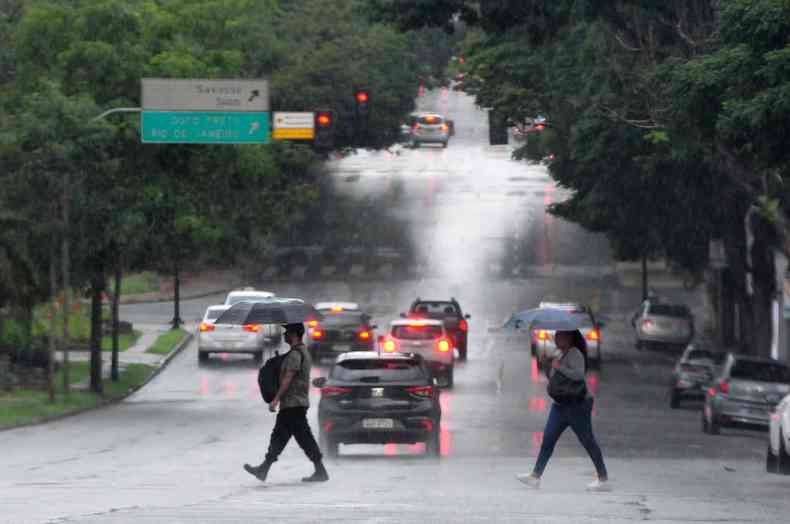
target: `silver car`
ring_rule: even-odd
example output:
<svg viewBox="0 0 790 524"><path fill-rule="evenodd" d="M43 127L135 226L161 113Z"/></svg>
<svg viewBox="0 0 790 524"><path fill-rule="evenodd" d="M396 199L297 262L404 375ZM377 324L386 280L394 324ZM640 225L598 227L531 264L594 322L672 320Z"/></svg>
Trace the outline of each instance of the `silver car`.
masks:
<svg viewBox="0 0 790 524"><path fill-rule="evenodd" d="M717 366L721 364L726 354L722 352L715 352L698 344L694 345L690 344L686 349L676 364L673 371L670 384L670 406L674 409L680 407L681 400L690 399L703 399Z"/></svg>
<svg viewBox="0 0 790 524"><path fill-rule="evenodd" d="M391 321L388 335L379 338L379 350L384 353L413 353L422 356L427 366L436 376L444 377L446 387L452 387L454 382L454 349L451 338L446 331L442 320L421 318L419 319L403 319Z"/></svg>
<svg viewBox="0 0 790 524"><path fill-rule="evenodd" d="M450 135L450 128L444 117L438 114L432 113L425 113L417 116L412 127L411 142L413 147L418 147L422 144L431 143L435 143L442 144L444 148L448 146Z"/></svg>
<svg viewBox="0 0 790 524"><path fill-rule="evenodd" d="M722 427L738 424L756 425L768 428L771 415L783 397L790 393L790 368L784 363L772 359L729 353L707 391L702 417L703 432L717 435Z"/></svg>
<svg viewBox="0 0 790 524"><path fill-rule="evenodd" d="M577 303L540 302L539 308L559 309L566 311L578 319L582 326L579 330L584 337L587 344L587 352L590 368L600 370L602 361L601 350L601 330L603 323L596 321L591 311L587 306ZM541 363L547 357L555 357L558 351L554 340L555 332L551 330L533 329L530 335L532 353Z"/></svg>
<svg viewBox="0 0 790 524"><path fill-rule="evenodd" d="M685 347L692 339L695 333L693 316L685 305L664 303L651 300L646 300L632 319L632 325L635 331L637 349L642 349L652 346L670 347L675 346Z"/></svg>

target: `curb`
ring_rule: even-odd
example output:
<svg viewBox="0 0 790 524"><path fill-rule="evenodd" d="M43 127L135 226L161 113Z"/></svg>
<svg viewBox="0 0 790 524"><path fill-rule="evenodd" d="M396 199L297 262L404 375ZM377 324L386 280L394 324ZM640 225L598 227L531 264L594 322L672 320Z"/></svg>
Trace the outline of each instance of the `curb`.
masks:
<svg viewBox="0 0 790 524"><path fill-rule="evenodd" d="M127 299L121 298L120 305L129 305L152 304L165 303L173 301L173 297L166 298L146 299L141 298L139 299L133 297L135 296L131 296ZM199 293L192 295L184 295L180 296L180 301L197 299L219 294L227 294L236 287L232 287L230 288L226 288Z"/></svg>
<svg viewBox="0 0 790 524"><path fill-rule="evenodd" d="M161 373L164 368L180 353L191 343L194 338L194 334L188 333L175 349L166 356L160 362L145 381L137 386L131 389L124 395L114 399L106 399L93 406L54 416L31 422L0 428L0 433L13 430L46 424L59 421L64 419L104 408L122 402L145 386Z"/></svg>

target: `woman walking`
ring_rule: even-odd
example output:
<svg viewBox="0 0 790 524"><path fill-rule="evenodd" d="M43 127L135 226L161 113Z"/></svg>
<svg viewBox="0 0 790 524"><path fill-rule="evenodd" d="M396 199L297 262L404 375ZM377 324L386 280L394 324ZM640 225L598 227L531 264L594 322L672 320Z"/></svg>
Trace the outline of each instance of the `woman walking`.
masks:
<svg viewBox="0 0 790 524"><path fill-rule="evenodd" d="M547 372L549 378L548 393L554 399L545 428L540 452L532 473L517 475L517 479L533 489L539 488L542 475L558 440L566 428L570 426L589 455L597 470L597 478L586 487L590 491L609 491L610 487L602 453L593 433L591 419L593 400L586 387L585 374L587 366L586 345L584 338L578 330L572 331L558 331L555 335L555 343L561 354L560 358L554 358Z"/></svg>

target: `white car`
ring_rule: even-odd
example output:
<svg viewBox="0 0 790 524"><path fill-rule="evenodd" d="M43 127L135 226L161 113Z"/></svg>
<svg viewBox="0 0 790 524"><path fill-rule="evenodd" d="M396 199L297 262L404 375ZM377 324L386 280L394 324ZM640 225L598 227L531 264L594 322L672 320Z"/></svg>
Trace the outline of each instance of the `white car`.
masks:
<svg viewBox="0 0 790 524"><path fill-rule="evenodd" d="M239 302L245 301L250 302L264 302L277 297L273 292L256 290L250 287L232 291L227 295L224 304L230 306Z"/></svg>
<svg viewBox="0 0 790 524"><path fill-rule="evenodd" d="M380 353L413 353L422 356L427 366L435 376L444 377L446 387L452 387L454 382L454 349L451 338L446 331L442 320L422 318L418 319L399 319L391 322L388 334L380 337L379 343Z"/></svg>
<svg viewBox="0 0 790 524"><path fill-rule="evenodd" d="M548 308L566 311L573 316L578 318L582 326L579 330L587 343L587 351L590 368L600 370L602 361L601 354L601 328L603 324L596 321L589 308L582 304L573 303L540 302L539 308L544 309ZM557 351L554 339L554 331L548 330L536 329L530 334L532 354L537 358L547 356L551 357L556 356Z"/></svg>
<svg viewBox="0 0 790 524"><path fill-rule="evenodd" d="M314 305L315 309L321 312L326 311L340 312L345 311L359 311L359 304L352 302L319 302Z"/></svg>
<svg viewBox="0 0 790 524"><path fill-rule="evenodd" d="M767 453L766 466L766 470L771 473L790 474L790 395L787 395L776 407L774 412L770 415L769 436L769 443Z"/></svg>

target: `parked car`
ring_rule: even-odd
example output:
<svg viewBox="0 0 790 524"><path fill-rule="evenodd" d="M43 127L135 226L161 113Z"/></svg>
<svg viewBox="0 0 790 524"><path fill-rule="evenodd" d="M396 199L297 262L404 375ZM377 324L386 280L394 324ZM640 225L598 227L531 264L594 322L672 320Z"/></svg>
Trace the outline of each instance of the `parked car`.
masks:
<svg viewBox="0 0 790 524"><path fill-rule="evenodd" d="M673 370L670 386L670 406L674 409L679 407L682 400L687 399L704 399L707 389L713 378L716 366L721 364L727 353L715 352L698 344L690 344L678 360Z"/></svg>
<svg viewBox="0 0 790 524"><path fill-rule="evenodd" d="M339 444L367 443L372 444L397 443L410 444L425 442L427 455L438 456L440 452L440 433L441 411L438 390L422 358L417 355L409 354L366 352L353 352L340 355L327 376L315 379L312 384L321 390L321 398L318 409L319 425L319 441L326 454L331 457L338 456Z"/></svg>
<svg viewBox="0 0 790 524"><path fill-rule="evenodd" d="M755 425L767 428L776 406L790 391L790 367L783 363L772 359L729 353L715 375L712 383L708 389L702 414L702 431L709 434L718 434L723 427L739 424Z"/></svg>
<svg viewBox="0 0 790 524"><path fill-rule="evenodd" d="M600 370L602 366L601 337L601 330L603 323L596 320L590 308L580 303L544 302L539 303L539 308L546 309L559 309L567 312L579 320L582 326L579 330L584 337L587 344L588 361L590 368ZM555 330L534 329L530 334L530 344L532 353L540 362L545 361L543 357L555 355L557 350L554 340Z"/></svg>
<svg viewBox="0 0 790 524"><path fill-rule="evenodd" d="M426 318L398 319L391 322L388 334L379 338L379 350L383 353L407 353L420 355L424 360L427 367L432 371L433 375L443 378L445 387L452 387L454 382L454 350L451 338L446 331L443 322L439 320Z"/></svg>
<svg viewBox="0 0 790 524"><path fill-rule="evenodd" d="M323 302L315 304L315 309L322 313L324 318L320 321L312 320L308 322L307 339L310 353L316 363L326 356L336 357L340 354L355 351L373 351L375 347L375 330L377 326L371 324L371 316L361 311L357 303L343 302Z"/></svg>
<svg viewBox="0 0 790 524"><path fill-rule="evenodd" d="M463 361L467 360L468 350L468 339L470 314L464 314L458 301L454 297L449 300L424 300L418 297L411 305L408 312L400 315L404 318L429 318L442 321L447 335L452 339L453 347L458 350L459 360Z"/></svg>
<svg viewBox="0 0 790 524"><path fill-rule="evenodd" d="M635 331L637 349L643 349L649 347L686 347L693 338L695 333L694 318L687 306L680 304L671 304L653 300L646 300L632 318L632 325Z"/></svg>
<svg viewBox="0 0 790 524"><path fill-rule="evenodd" d="M788 395L777 405L770 418L769 435L769 439L766 462L766 468L768 472L790 475L790 395Z"/></svg>

